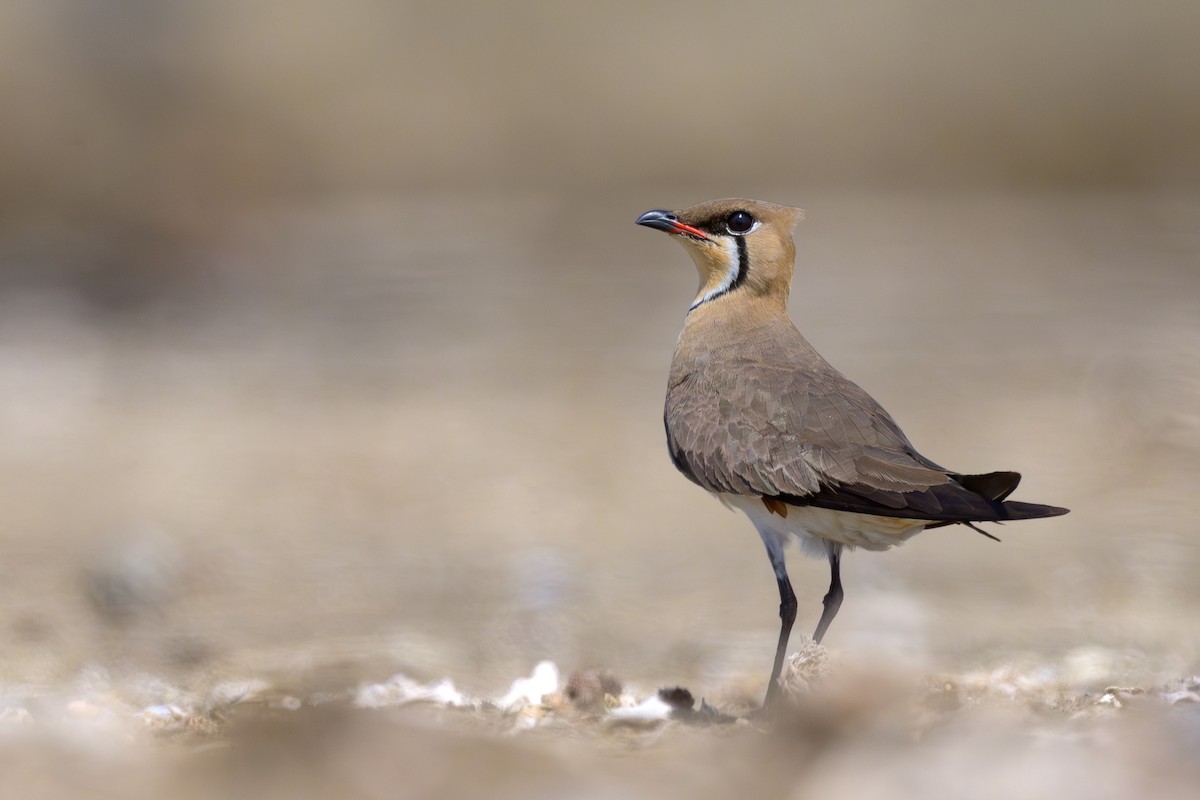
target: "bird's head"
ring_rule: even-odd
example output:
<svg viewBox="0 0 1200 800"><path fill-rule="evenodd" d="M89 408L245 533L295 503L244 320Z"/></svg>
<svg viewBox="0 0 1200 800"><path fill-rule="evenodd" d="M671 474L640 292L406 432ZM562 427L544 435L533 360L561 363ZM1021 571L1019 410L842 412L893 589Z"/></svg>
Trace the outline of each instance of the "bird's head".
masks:
<svg viewBox="0 0 1200 800"><path fill-rule="evenodd" d="M651 210L638 217L637 224L665 231L682 243L695 263L700 277L700 287L691 309L741 290L780 300L786 305L794 264L795 250L792 235L793 228L803 216L802 210L756 200L725 199L706 202L678 211Z"/></svg>

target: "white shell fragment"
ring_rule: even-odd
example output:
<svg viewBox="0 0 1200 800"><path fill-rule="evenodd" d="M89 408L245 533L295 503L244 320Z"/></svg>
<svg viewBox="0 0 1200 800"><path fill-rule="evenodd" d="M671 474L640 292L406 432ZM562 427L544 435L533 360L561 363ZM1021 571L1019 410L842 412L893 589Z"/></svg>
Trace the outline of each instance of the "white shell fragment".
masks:
<svg viewBox="0 0 1200 800"><path fill-rule="evenodd" d="M531 677L514 680L507 694L494 703L502 711L515 711L525 706L542 704L544 698L558 690L560 678L558 666L550 661L542 661L535 667Z"/></svg>
<svg viewBox="0 0 1200 800"><path fill-rule="evenodd" d="M669 719L673 710L672 706L660 698L658 694L654 694L639 704L633 707L617 708L610 711L609 717L612 722L619 724L655 724Z"/></svg>
<svg viewBox="0 0 1200 800"><path fill-rule="evenodd" d="M156 704L145 708L137 716L149 729L163 732L176 730L185 727L190 716L187 711L175 704Z"/></svg>
<svg viewBox="0 0 1200 800"><path fill-rule="evenodd" d="M1190 702L1200 703L1200 693L1186 689L1162 694L1161 698L1169 704L1174 705L1179 703Z"/></svg>
<svg viewBox="0 0 1200 800"><path fill-rule="evenodd" d="M452 681L448 678L422 685L405 675L396 674L386 682L365 685L359 688L355 697L354 704L361 708L378 708L404 705L416 702L428 702L439 705L457 708L476 706L479 702L469 699L456 689Z"/></svg>

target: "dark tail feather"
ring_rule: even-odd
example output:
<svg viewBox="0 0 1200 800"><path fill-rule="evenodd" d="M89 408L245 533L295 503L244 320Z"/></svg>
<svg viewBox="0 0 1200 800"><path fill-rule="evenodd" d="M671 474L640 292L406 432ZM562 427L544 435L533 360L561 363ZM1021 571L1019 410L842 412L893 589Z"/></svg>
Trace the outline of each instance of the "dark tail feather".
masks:
<svg viewBox="0 0 1200 800"><path fill-rule="evenodd" d="M1069 509L1061 507L1015 501L1008 501L1001 504L1005 515L997 521L1031 519L1058 516L1068 513Z"/></svg>
<svg viewBox="0 0 1200 800"><path fill-rule="evenodd" d="M1021 474L1011 471L998 471L990 473L974 475L953 475L954 480L966 488L988 499L996 501L1002 501L1010 495L1017 487L1021 479Z"/></svg>
<svg viewBox="0 0 1200 800"><path fill-rule="evenodd" d="M1039 504L1005 500L1017 487L1021 479L1020 473L1009 471L999 471L990 473L974 475L953 475L954 482L990 501L997 514L997 519L988 521L1000 523L1010 520L1032 519L1064 515L1070 511L1065 508ZM997 539L972 524L958 521L940 521L926 527L930 529L952 524L966 524L974 530L993 539Z"/></svg>
<svg viewBox="0 0 1200 800"><path fill-rule="evenodd" d="M976 475L947 474L949 482L932 486L923 491L899 492L861 483L823 486L818 492L803 496L783 494L776 495L773 499L787 505L820 507L834 510L890 517L925 520L927 529L969 522L998 522L1056 516L1068 513L1066 508L1005 500L1019 484L1021 475L1008 470Z"/></svg>
<svg viewBox="0 0 1200 800"><path fill-rule="evenodd" d="M998 521L1040 518L1062 515L1068 513L1068 509L1059 507L1015 501L1003 502L1020 484L1021 474L1011 471L999 471L978 475L954 475L954 480L965 488L999 504Z"/></svg>

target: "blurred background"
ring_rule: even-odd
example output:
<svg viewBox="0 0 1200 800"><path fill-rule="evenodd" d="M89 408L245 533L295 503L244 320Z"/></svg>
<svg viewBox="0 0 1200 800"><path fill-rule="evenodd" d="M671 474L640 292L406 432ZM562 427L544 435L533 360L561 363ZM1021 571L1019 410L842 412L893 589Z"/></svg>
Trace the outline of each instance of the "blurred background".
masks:
<svg viewBox="0 0 1200 800"><path fill-rule="evenodd" d="M402 670L491 693L544 657L568 668L602 665L639 684L685 683L701 694L762 691L777 630L777 590L754 529L675 473L665 452L660 413L667 367L696 279L686 255L667 238L632 225L639 212L732 195L804 207L791 314L821 352L891 410L923 453L963 471L1015 469L1026 474L1018 498L1072 507L1071 516L1004 527L999 545L960 528L934 530L889 554L856 553L845 561L846 603L827 643L839 652L903 658L926 669L961 669L1019 654L1086 669L1105 653L1101 675L1175 676L1198 667L1200 404L1200 5L1184 0L1138 3L754 3L508 3L8 0L0 6L0 660L0 681L50 690L93 668L201 687L224 675L337 673L345 685ZM825 566L791 554L804 632L812 630L828 578Z"/></svg>

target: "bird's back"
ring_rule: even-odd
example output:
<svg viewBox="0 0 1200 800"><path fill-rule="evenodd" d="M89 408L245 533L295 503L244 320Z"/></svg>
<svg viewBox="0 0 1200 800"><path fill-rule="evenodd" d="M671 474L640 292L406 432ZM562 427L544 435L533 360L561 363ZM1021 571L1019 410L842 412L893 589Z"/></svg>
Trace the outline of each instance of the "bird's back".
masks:
<svg viewBox="0 0 1200 800"><path fill-rule="evenodd" d="M709 491L776 498L792 505L810 505L860 513L937 521L977 521L1045 516L1063 512L1053 507L1001 502L1020 478L1016 473L992 473L988 476L962 476L942 468L916 451L896 422L871 396L831 366L802 336L782 310L744 300L739 303L724 301L705 304L689 313L672 362L664 416L671 459L686 476Z"/></svg>

